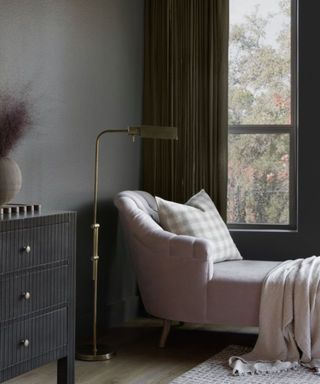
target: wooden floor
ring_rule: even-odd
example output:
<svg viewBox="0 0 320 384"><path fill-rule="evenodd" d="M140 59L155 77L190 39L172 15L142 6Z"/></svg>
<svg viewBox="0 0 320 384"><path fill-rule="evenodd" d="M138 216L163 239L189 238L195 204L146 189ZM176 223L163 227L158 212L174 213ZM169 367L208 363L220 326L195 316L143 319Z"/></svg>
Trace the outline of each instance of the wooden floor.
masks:
<svg viewBox="0 0 320 384"><path fill-rule="evenodd" d="M84 362L76 361L76 384L166 384L175 378L216 353L229 344L253 345L256 339L256 329L238 329L196 326L187 325L174 327L169 335L166 349L159 349L157 345L161 330L161 324L158 320L140 319L120 327L111 330L107 340L115 346L117 354L112 360L103 362ZM12 384L56 384L56 363L45 366L6 382Z"/></svg>

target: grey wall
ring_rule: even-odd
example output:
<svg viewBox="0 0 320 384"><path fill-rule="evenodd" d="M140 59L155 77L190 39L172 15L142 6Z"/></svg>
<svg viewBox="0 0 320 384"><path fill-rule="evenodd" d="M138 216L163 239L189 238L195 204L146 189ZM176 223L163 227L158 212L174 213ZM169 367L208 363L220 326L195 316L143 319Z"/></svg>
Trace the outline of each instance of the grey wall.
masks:
<svg viewBox="0 0 320 384"><path fill-rule="evenodd" d="M97 132L107 128L125 128L128 124L141 124L143 69L143 0L0 0L0 91L7 90L18 92L28 86L34 114L34 124L31 131L12 154L21 167L23 178L23 188L16 200L22 202L40 202L44 208L57 209L70 209L78 211L78 248L77 261L78 331L82 334L89 316L91 300L90 262L91 248L91 208L93 175L94 143ZM126 135L105 137L102 146L102 157L100 199L102 229L101 234L101 312L110 311L109 321L128 315L136 304L135 285L122 249L121 237L117 234L116 215L111 200L116 192L128 188L137 188L139 183L139 171L140 147L139 142L133 145Z"/></svg>
<svg viewBox="0 0 320 384"><path fill-rule="evenodd" d="M262 259L283 260L291 258L307 257L313 255L320 255L320 227L319 223L320 213L320 202L319 193L320 183L318 174L320 133L319 124L319 106L320 64L319 51L316 44L316 38L319 34L320 30L319 18L320 6L319 2L312 2L300 1L299 8L299 85L299 113L298 142L299 146L298 155L298 232L279 232L275 231L263 232L233 232L233 236L244 257Z"/></svg>
<svg viewBox="0 0 320 384"><path fill-rule="evenodd" d="M84 330L90 309L90 264L88 259L91 252L90 237L93 149L94 139L98 131L106 127L122 128L128 124L141 122L142 96L143 27L143 0L0 0L0 90L6 88L19 89L27 84L30 88L36 123L32 131L22 142L13 155L22 168L24 183L18 200L40 202L45 207L59 209L74 209L78 211L78 329ZM320 82L320 61L315 38L319 35L319 25L320 3L300 1L300 14L299 93L300 97L299 116L299 185L298 210L299 226L298 232L233 232L233 236L244 257L254 259L284 259L302 257L320 253L319 219L320 215L319 180L317 169L320 137L320 130L318 126L318 93ZM106 138L101 188L102 228L101 240L102 246L101 285L100 289L103 314L108 314L108 321L116 322L134 312L136 302L134 283L117 228L116 212L111 203L112 196L119 190L138 187L139 144L132 145L125 136Z"/></svg>

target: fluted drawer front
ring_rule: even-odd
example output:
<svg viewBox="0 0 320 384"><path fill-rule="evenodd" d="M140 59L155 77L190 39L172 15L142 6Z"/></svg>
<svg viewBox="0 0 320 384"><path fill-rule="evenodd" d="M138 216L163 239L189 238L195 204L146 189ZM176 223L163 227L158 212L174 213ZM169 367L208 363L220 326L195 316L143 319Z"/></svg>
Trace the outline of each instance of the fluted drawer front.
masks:
<svg viewBox="0 0 320 384"><path fill-rule="evenodd" d="M37 271L31 273L17 274L9 277L1 281L0 286L0 321L7 320L23 315L58 304L67 302L68 297L66 297L67 285L67 277L68 267L65 265L59 267Z"/></svg>
<svg viewBox="0 0 320 384"><path fill-rule="evenodd" d="M67 343L67 309L63 308L44 315L17 322L0 329L0 369L8 368L10 366L40 356L45 353L52 351L61 347Z"/></svg>
<svg viewBox="0 0 320 384"><path fill-rule="evenodd" d="M24 268L42 265L54 262L60 260L67 259L69 250L68 248L70 232L69 223L64 221L63 223L54 224L25 229L20 229L0 232L0 273L10 272L23 269Z"/></svg>

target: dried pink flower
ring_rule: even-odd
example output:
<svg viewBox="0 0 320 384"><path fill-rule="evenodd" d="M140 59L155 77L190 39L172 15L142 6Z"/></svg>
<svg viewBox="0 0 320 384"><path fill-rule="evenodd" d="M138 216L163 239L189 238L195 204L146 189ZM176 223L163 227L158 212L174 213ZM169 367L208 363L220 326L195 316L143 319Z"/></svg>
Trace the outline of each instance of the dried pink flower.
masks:
<svg viewBox="0 0 320 384"><path fill-rule="evenodd" d="M0 157L6 157L11 150L13 149L17 142L27 131L31 124L31 117L29 111L28 104L24 97L16 98L12 96L4 95L0 97Z"/></svg>

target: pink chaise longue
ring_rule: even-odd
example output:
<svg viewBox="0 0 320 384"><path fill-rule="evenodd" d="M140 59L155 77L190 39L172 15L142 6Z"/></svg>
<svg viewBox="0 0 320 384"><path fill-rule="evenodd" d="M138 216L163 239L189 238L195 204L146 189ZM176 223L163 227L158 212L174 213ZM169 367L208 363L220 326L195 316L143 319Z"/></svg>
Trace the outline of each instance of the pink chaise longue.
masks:
<svg viewBox="0 0 320 384"><path fill-rule="evenodd" d="M221 324L235 326L259 326L259 309L262 284L267 273L281 262L250 260L238 260L213 263L207 240L189 236L177 235L163 230L159 223L156 200L153 196L146 192L140 191L123 191L116 196L114 201L119 213L134 267L143 304L148 313L163 320L164 324L159 346L164 348L172 321L209 324Z"/></svg>

